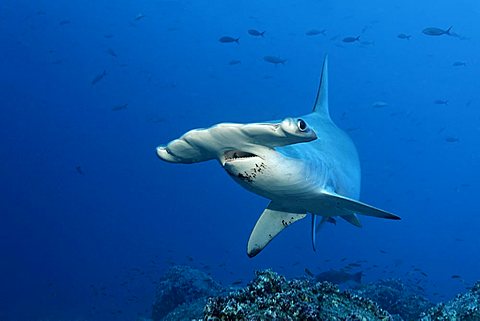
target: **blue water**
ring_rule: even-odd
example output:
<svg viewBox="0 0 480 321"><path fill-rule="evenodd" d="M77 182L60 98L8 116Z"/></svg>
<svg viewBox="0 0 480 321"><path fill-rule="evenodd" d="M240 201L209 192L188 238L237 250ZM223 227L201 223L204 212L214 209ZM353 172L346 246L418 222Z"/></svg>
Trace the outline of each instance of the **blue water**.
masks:
<svg viewBox="0 0 480 321"><path fill-rule="evenodd" d="M480 278L478 205L480 93L478 87L480 40L479 3L475 1L240 1L51 1L4 0L0 2L0 179L0 320L133 320L138 316L149 316L156 282L171 264L187 264L211 273L214 278L226 284L238 279L250 280L255 269L271 268L289 277L301 276L305 267L318 272L364 259L365 282L385 278L420 279L416 267L429 275L421 280L428 298L436 302L449 299ZM245 246L252 228L268 201L242 189L214 162L189 165L166 164L155 157L155 147L178 137L188 130L226 121L254 122L304 114L310 112L316 92L323 56L328 53L330 60L330 108L333 120L351 135L360 153L362 168L362 200L403 217L400 222L361 217L364 227L359 229L342 221L326 227L319 236L317 254L310 249L309 219L298 223L282 233L258 257L248 259ZM462 37L423 35L424 27L449 28ZM285 65L274 66L262 60L267 54L287 59ZM343 37L358 36L371 44L342 42ZM240 37L239 44L218 42L221 36ZM251 37L246 31L253 28L266 32L264 38ZM305 36L309 29L326 29L326 35ZM383 108L371 107L378 100L389 104ZM105 70L107 74L95 84L91 81ZM396 38L399 33L411 35L410 40ZM448 100L447 106L433 103L438 100ZM451 66L456 61L466 62L466 66ZM240 60L241 64L229 65L230 60ZM461 275L461 280L451 279L452 274Z"/></svg>

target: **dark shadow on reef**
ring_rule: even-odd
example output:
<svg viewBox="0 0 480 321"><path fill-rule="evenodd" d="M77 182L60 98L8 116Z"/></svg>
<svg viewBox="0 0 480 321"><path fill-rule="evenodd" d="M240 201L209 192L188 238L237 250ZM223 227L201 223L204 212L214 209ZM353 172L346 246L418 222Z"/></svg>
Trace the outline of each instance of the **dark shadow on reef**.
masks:
<svg viewBox="0 0 480 321"><path fill-rule="evenodd" d="M256 272L255 278L243 289L224 288L205 273L186 266L174 266L165 274L157 288L157 294L151 316L153 321L204 320L318 320L347 321L365 320L374 321L378 320L411 321L458 320L467 321L480 320L480 281L467 292L446 303L441 303L436 306L410 287L397 280L384 280L360 286L353 290L342 291L334 284L327 282L314 282L310 279L294 279L290 280L270 270Z"/></svg>

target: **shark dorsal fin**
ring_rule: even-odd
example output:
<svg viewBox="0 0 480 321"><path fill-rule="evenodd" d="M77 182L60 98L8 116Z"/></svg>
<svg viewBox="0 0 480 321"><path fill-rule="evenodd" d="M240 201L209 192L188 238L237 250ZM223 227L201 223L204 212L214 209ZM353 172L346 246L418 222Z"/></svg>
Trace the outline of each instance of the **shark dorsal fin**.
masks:
<svg viewBox="0 0 480 321"><path fill-rule="evenodd" d="M329 117L328 98L328 56L326 55L324 59L322 71L320 79L320 82L315 102L313 109L313 111Z"/></svg>

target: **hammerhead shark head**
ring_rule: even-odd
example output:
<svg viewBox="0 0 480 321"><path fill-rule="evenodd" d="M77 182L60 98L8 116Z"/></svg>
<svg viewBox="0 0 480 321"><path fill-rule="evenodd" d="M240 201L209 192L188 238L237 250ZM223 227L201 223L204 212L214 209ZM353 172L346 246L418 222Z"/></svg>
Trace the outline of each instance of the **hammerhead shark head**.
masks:
<svg viewBox="0 0 480 321"><path fill-rule="evenodd" d="M248 190L270 200L269 204L258 220L250 236L247 247L247 253L249 257L255 256L279 233L291 224L306 217L309 212L312 217L312 243L315 251L315 235L321 225L337 216L356 226L362 226L356 214L380 218L398 220L398 216L358 201L360 192L360 163L355 146L347 134L336 126L330 117L328 103L328 60L325 56L317 97L311 113L300 117L290 117L283 120L249 124L221 123L206 129L194 129L164 146L157 147L157 154L160 159L174 163L193 163L216 159L226 171L235 181ZM317 216L323 217L317 225Z"/></svg>

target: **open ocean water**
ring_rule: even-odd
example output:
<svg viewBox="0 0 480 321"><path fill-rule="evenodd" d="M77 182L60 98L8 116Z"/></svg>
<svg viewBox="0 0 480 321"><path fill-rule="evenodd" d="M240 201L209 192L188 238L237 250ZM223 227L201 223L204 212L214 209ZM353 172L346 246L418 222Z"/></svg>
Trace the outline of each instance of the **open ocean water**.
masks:
<svg viewBox="0 0 480 321"><path fill-rule="evenodd" d="M245 287L256 271L269 268L289 278L303 278L331 270L362 273L362 284L392 278L416 285L419 293L433 303L448 301L480 280L480 220L478 202L480 174L480 23L480 2L470 0L448 1L343 1L323 0L287 1L169 1L165 0L107 1L1 0L0 7L0 321L131 320L151 317L156 288L169 267L182 264L203 271L225 286ZM399 222L361 216L362 229L341 220L324 226L317 237L317 252L312 251L309 218L294 224L272 241L256 258L247 257L246 246L251 230L269 201L242 188L228 176L216 161L187 165L167 164L156 157L156 148L195 128L205 128L221 122L251 123L309 114L313 107L324 55L329 55L329 100L331 119L351 137L358 150L362 171L361 200L402 217Z"/></svg>

